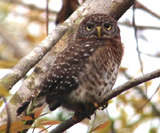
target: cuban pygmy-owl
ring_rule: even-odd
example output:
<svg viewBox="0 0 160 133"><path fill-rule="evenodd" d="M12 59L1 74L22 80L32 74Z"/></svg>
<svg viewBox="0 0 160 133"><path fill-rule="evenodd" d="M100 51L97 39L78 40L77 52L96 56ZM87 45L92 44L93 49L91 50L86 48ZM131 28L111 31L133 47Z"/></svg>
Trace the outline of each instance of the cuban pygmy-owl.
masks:
<svg viewBox="0 0 160 133"><path fill-rule="evenodd" d="M104 14L94 14L85 18L81 23L76 33L75 41L73 43L69 44L67 48L62 52L58 56L51 70L41 85L43 85L42 92L46 97L46 101L49 105L51 111L56 109L57 107L62 106L70 110L75 111L75 114L85 111L88 107L94 105L94 106L101 105L101 103L97 103L97 100L105 93L111 90L116 80L118 71L119 70L119 66L121 62L123 54L123 44L121 43L120 32L119 27L118 29L117 23L114 19Z"/></svg>

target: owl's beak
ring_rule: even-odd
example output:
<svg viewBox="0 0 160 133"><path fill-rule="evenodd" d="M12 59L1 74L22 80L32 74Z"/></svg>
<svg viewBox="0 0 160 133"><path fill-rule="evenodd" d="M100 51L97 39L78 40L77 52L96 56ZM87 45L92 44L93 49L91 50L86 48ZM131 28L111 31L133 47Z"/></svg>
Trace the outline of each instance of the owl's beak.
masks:
<svg viewBox="0 0 160 133"><path fill-rule="evenodd" d="M96 28L97 30L98 38L102 37L101 36L101 26L97 26Z"/></svg>

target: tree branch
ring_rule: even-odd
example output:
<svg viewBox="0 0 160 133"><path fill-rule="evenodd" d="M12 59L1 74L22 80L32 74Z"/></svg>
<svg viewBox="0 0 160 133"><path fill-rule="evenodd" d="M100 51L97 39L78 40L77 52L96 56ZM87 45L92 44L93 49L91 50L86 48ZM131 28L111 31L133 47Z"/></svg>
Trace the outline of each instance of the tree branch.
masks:
<svg viewBox="0 0 160 133"><path fill-rule="evenodd" d="M107 103L108 103L108 101L120 94L140 84L148 81L152 79L160 77L160 69L157 70L139 77L129 81L130 82L127 82L120 86L103 95L99 98L98 103L101 102L103 102L103 105L100 106L102 106ZM72 117L58 125L58 126L51 131L49 132L52 133L59 133L63 132L75 124L76 124L86 118L85 116L81 115L79 117L78 115L77 121L74 121ZM92 109L94 110L90 110L94 112L97 109Z"/></svg>
<svg viewBox="0 0 160 133"><path fill-rule="evenodd" d="M115 97L125 91L142 83L146 82L155 78L156 78L160 77L160 69L156 70L152 72L139 77L129 81L130 82L127 82L124 84L118 87L107 93L100 98L98 102L101 102L102 99L105 99L103 103L105 103L111 99Z"/></svg>

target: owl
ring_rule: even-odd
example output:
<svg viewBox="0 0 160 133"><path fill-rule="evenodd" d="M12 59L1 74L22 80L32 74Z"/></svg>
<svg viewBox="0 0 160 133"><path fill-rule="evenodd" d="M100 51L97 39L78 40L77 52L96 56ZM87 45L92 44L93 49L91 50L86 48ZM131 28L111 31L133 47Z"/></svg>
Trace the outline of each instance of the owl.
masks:
<svg viewBox="0 0 160 133"><path fill-rule="evenodd" d="M121 43L120 32L119 28L118 28L116 20L105 14L92 14L84 19L80 24L78 29L76 32L76 36L74 41L68 45L68 46L64 51L59 54L52 68L49 72L47 76L41 84L42 88L42 91L40 95L45 95L45 99L49 106L49 109L52 111L61 106L75 112L75 117L80 113L82 113L90 107L94 106L97 107L102 104L97 102L100 97L111 90L116 80L120 64L122 59L123 53L123 44Z"/></svg>

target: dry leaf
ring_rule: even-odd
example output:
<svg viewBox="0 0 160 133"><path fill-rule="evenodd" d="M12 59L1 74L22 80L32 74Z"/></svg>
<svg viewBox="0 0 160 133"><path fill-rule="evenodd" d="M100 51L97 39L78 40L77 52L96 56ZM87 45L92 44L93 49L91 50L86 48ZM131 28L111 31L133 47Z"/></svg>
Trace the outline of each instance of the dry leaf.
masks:
<svg viewBox="0 0 160 133"><path fill-rule="evenodd" d="M50 120L48 121L44 121L40 124L43 125L52 125L59 124L61 122L59 121L54 120Z"/></svg>
<svg viewBox="0 0 160 133"><path fill-rule="evenodd" d="M30 127L30 125L22 125L25 123L21 121L16 121L11 123L10 131L15 132L17 132L25 129ZM7 126L7 124L3 124L5 125L0 126L0 133L5 133L5 130Z"/></svg>
<svg viewBox="0 0 160 133"><path fill-rule="evenodd" d="M61 123L60 121L47 119L43 118L41 119L40 119L35 123L39 126L40 125L53 125Z"/></svg>
<svg viewBox="0 0 160 133"><path fill-rule="evenodd" d="M30 116L26 116L22 117L22 120L32 120L34 119Z"/></svg>
<svg viewBox="0 0 160 133"><path fill-rule="evenodd" d="M34 118L38 118L41 114L43 110L45 107L44 106L37 108L36 108L31 112L35 114L34 117Z"/></svg>
<svg viewBox="0 0 160 133"><path fill-rule="evenodd" d="M91 132L100 130L105 128L109 123L109 121L108 121L104 123L91 130Z"/></svg>

